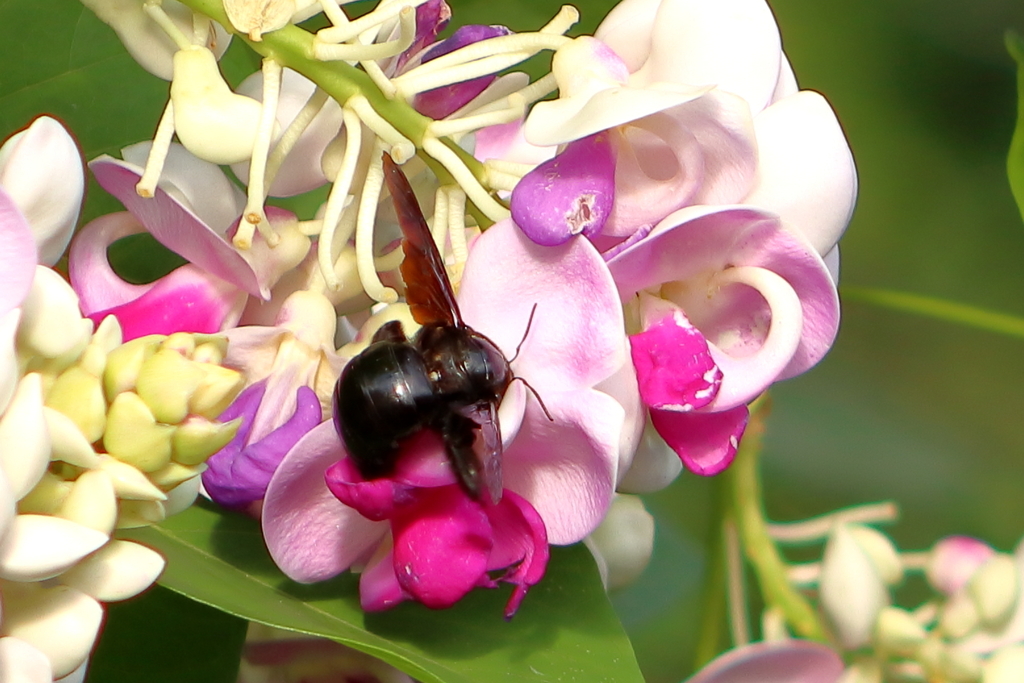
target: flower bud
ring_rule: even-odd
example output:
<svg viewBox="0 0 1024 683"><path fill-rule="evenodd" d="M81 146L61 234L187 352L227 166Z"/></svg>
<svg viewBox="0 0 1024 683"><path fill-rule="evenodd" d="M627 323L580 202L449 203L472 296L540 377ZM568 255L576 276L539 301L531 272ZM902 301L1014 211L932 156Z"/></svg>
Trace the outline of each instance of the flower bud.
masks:
<svg viewBox="0 0 1024 683"><path fill-rule="evenodd" d="M58 411L70 418L90 443L96 442L102 437L106 423L106 404L100 379L77 366L72 366L63 372L55 381L46 397L46 406Z"/></svg>
<svg viewBox="0 0 1024 683"><path fill-rule="evenodd" d="M189 414L189 403L203 380L203 370L173 349L161 348L143 363L136 385L137 394L149 408L157 421L167 424L176 424L184 420Z"/></svg>
<svg viewBox="0 0 1024 683"><path fill-rule="evenodd" d="M994 653L990 659L984 664L982 683L1018 683L1024 679L1024 645L1016 644L1002 648Z"/></svg>
<svg viewBox="0 0 1024 683"><path fill-rule="evenodd" d="M61 461L82 468L90 469L98 466L100 461L90 443L75 423L68 417L59 411L49 407L44 407L43 411L51 445L51 459Z"/></svg>
<svg viewBox="0 0 1024 683"><path fill-rule="evenodd" d="M157 351L160 345L161 336L157 335L151 335L134 339L125 343L112 351L108 354L106 368L104 374L104 387L106 395L108 401L112 401L121 392L134 390L144 362Z"/></svg>
<svg viewBox="0 0 1024 683"><path fill-rule="evenodd" d="M970 579L967 588L977 607L982 626L991 629L1000 627L1009 619L1019 599L1020 587L1018 570L1013 557L999 552L979 568Z"/></svg>
<svg viewBox="0 0 1024 683"><path fill-rule="evenodd" d="M134 467L110 456L101 455L100 469L104 470L111 478L118 496L121 500L122 504L126 501L151 501L158 502L166 499L166 495L150 481L144 474Z"/></svg>
<svg viewBox="0 0 1024 683"><path fill-rule="evenodd" d="M171 83L170 95L174 110L175 131L183 145L199 158L218 164L234 164L251 156L258 130L262 106L253 99L234 94L221 76L213 53L205 48L194 46L178 51L174 56L174 76Z"/></svg>
<svg viewBox="0 0 1024 683"><path fill-rule="evenodd" d="M76 357L89 341L93 329L91 321L81 318L78 298L73 289L58 273L45 266L37 266L31 289L22 304L22 316L17 335L19 354L33 354L48 358L55 358L74 351Z"/></svg>
<svg viewBox="0 0 1024 683"><path fill-rule="evenodd" d="M22 378L7 409L0 417L0 471L4 472L10 485L14 500L22 498L38 481L47 467L50 457L50 439L44 416L41 381L39 374L32 373Z"/></svg>
<svg viewBox="0 0 1024 683"><path fill-rule="evenodd" d="M848 649L855 649L868 643L875 627L875 623L881 610L889 604L889 596L880 571L869 554L850 530L851 525L841 524L834 527L824 551L820 584L821 604L843 646Z"/></svg>
<svg viewBox="0 0 1024 683"><path fill-rule="evenodd" d="M104 447L111 456L144 472L148 472L160 469L170 462L172 449L171 445L175 427L157 422L147 405L139 396L131 392L123 392L115 398L108 412L107 428L103 436Z"/></svg>
<svg viewBox="0 0 1024 683"><path fill-rule="evenodd" d="M157 579L166 564L164 558L157 552L139 544L123 540L112 540L97 552L58 578L62 584L78 589L94 598L105 602L123 600L134 596L146 589Z"/></svg>
<svg viewBox="0 0 1024 683"><path fill-rule="evenodd" d="M188 480L201 475L206 468L205 464L193 466L187 466L175 462L171 462L162 468L156 471L150 473L150 480L162 489L167 490L171 490Z"/></svg>
<svg viewBox="0 0 1024 683"><path fill-rule="evenodd" d="M888 586L893 586L901 582L903 577L903 566L898 553L889 538L874 528L862 525L850 525L849 530L858 543L871 559L884 583Z"/></svg>
<svg viewBox="0 0 1024 683"><path fill-rule="evenodd" d="M964 586L976 570L996 553L989 545L977 539L965 536L949 536L938 541L931 550L926 571L927 580L934 589L946 595L953 595Z"/></svg>
<svg viewBox="0 0 1024 683"><path fill-rule="evenodd" d="M6 530L0 549L0 576L13 581L30 582L48 579L61 573L90 553L102 546L108 539L107 535L64 519L47 515L19 514L12 521Z"/></svg>
<svg viewBox="0 0 1024 683"><path fill-rule="evenodd" d="M18 502L18 511L22 514L55 514L72 489L72 482L65 480L50 472L44 472L40 480L28 494Z"/></svg>
<svg viewBox="0 0 1024 683"><path fill-rule="evenodd" d="M56 513L60 517L97 531L109 536L114 531L117 515L117 500L113 483L107 473L101 470L88 470L80 475L72 484L71 488Z"/></svg>
<svg viewBox="0 0 1024 683"><path fill-rule="evenodd" d="M177 428L172 441L172 457L174 461L183 465L198 465L228 444L235 436L241 424L241 418L225 423L220 423L196 416L191 416Z"/></svg>
<svg viewBox="0 0 1024 683"><path fill-rule="evenodd" d="M119 529L135 528L160 523L167 517L165 507L161 501L147 500L130 500L122 499L119 506L118 525Z"/></svg>
<svg viewBox="0 0 1024 683"><path fill-rule="evenodd" d="M939 625L943 633L953 639L960 639L975 630L980 625L980 616L975 602L965 591L954 595L943 604L939 616Z"/></svg>
<svg viewBox="0 0 1024 683"><path fill-rule="evenodd" d="M886 607L881 610L875 626L875 641L881 648L901 656L910 657L926 638L928 632L905 610L893 607Z"/></svg>
<svg viewBox="0 0 1024 683"><path fill-rule="evenodd" d="M201 363L194 364L205 373L200 383L190 397L188 406L190 413L212 420L219 416L230 404L242 389L245 383L244 379L241 374L236 371L216 365Z"/></svg>

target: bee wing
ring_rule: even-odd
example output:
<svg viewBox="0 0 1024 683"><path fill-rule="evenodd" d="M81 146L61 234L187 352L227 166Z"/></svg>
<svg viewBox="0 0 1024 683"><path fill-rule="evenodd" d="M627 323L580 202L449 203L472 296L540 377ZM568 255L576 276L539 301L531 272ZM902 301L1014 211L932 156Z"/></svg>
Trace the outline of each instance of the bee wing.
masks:
<svg viewBox="0 0 1024 683"><path fill-rule="evenodd" d="M407 286L406 298L415 320L422 325L431 323L461 326L462 320L441 254L438 250L417 200L405 175L386 152L383 156L383 165L385 181L392 197L404 238L402 244L405 257L399 269Z"/></svg>
<svg viewBox="0 0 1024 683"><path fill-rule="evenodd" d="M479 437L474 444L475 455L478 462L476 488L481 491L486 490L495 505L501 500L503 488L501 463L503 451L502 441L497 414L497 404L492 402L482 402L462 408L458 412L478 425Z"/></svg>

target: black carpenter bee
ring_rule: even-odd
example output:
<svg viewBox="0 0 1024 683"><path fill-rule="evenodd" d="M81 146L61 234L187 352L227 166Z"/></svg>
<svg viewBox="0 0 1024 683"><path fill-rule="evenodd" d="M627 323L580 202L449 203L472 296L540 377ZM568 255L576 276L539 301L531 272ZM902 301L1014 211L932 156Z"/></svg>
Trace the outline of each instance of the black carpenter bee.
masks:
<svg viewBox="0 0 1024 683"><path fill-rule="evenodd" d="M387 153L383 159L386 184L393 199L403 234L404 259L399 269L406 283L406 298L415 320L422 326L410 340L399 321L388 322L374 334L371 344L346 365L334 389L333 418L337 429L362 477L373 480L392 473L403 440L425 429L435 430L443 439L450 462L463 489L477 501L486 489L492 502L499 502L502 492L501 469L502 444L496 410L514 376L508 360L491 340L464 324L443 261L405 175Z"/></svg>

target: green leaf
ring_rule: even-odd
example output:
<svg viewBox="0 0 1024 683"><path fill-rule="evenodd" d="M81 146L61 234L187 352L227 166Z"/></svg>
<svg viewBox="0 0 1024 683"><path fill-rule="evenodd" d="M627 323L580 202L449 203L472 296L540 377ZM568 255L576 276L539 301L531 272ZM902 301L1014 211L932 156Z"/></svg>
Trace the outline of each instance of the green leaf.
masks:
<svg viewBox="0 0 1024 683"><path fill-rule="evenodd" d="M264 546L258 523L240 515L220 511L211 504L200 503L158 526L126 532L124 536L161 550L169 561L161 582L165 586L234 615L273 626L330 638L382 659L426 683L459 683L505 681L608 683L642 683L643 679L629 642L608 601L590 554L582 545L553 549L547 575L527 596L515 618L508 622L501 618L509 587L492 591L477 589L450 610L432 611L410 602L384 613L366 614L359 607L357 578L349 574L321 584L303 585L290 581L275 567Z"/></svg>
<svg viewBox="0 0 1024 683"><path fill-rule="evenodd" d="M1024 38L1019 34L1011 30L1005 34L1006 48L1017 63L1018 71L1017 83L1018 93L1018 112L1016 126L1011 141L1007 162L1007 172L1010 185L1016 202L1024 219Z"/></svg>
<svg viewBox="0 0 1024 683"><path fill-rule="evenodd" d="M107 619L97 647L90 661L87 682L92 683L220 683L234 683L247 626L247 622L163 588L156 587L145 594L129 601L110 604L107 608Z"/></svg>

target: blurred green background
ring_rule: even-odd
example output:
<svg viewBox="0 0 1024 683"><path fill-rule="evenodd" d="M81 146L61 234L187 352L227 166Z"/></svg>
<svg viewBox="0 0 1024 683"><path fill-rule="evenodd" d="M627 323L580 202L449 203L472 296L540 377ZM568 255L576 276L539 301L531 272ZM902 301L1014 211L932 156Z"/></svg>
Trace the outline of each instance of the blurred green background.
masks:
<svg viewBox="0 0 1024 683"><path fill-rule="evenodd" d="M1024 4L1018 0L863 0L849 3L824 0L773 0L785 47L802 86L823 92L833 104L848 135L860 174L860 197L855 217L842 244L842 284L915 292L1024 316L1024 229L1005 180L1004 159L1016 112L1013 62L1003 49L1002 34L1010 26L1024 32ZM769 513L778 520L799 519L857 502L898 499L904 518L890 530L903 549L920 549L949 532L977 535L1010 550L1024 533L1024 441L1021 431L1024 404L1024 342L852 302L844 305L842 330L834 350L816 370L776 388L764 461ZM166 96L166 84L148 76L126 57L108 29L72 0L0 0L0 139L23 126L38 112L54 113L72 126L89 158L150 136ZM614 599L651 683L676 683L690 671L711 483L686 475L671 488L648 499L659 520L656 554L644 578ZM519 30L542 25L558 8L551 0L453 0L457 22L505 23ZM590 32L613 2L583 2L581 31ZM92 186L87 216L116 208Z"/></svg>

